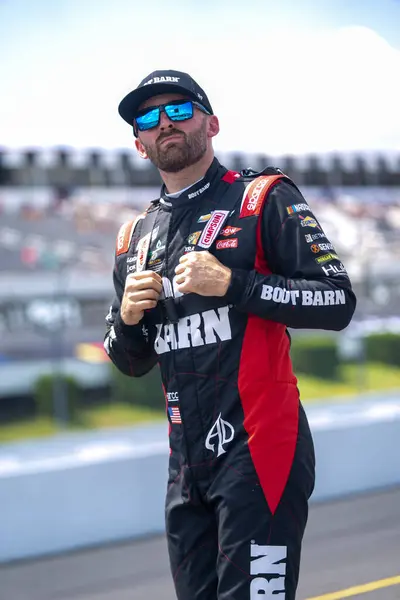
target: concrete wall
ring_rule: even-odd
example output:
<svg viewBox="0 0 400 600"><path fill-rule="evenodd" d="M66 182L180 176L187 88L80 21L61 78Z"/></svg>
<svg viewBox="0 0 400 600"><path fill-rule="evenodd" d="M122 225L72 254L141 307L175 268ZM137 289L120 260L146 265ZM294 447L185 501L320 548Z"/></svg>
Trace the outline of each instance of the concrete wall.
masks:
<svg viewBox="0 0 400 600"><path fill-rule="evenodd" d="M0 562L55 553L97 544L164 532L164 500L167 478L168 448L167 423L139 427L80 434L71 434L45 440L3 445L0 449ZM307 409L315 443L317 459L317 481L312 501L315 502L400 483L400 394L382 397L372 397L356 404L346 405L335 404Z"/></svg>

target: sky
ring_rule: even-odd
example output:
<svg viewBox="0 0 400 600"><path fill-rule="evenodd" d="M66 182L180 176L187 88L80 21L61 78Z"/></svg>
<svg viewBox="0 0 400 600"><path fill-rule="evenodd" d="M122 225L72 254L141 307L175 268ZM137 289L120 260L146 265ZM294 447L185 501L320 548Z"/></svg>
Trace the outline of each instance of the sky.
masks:
<svg viewBox="0 0 400 600"><path fill-rule="evenodd" d="M320 152L373 150L400 151L400 0L197 0L111 0L0 0L0 146L12 147L41 146L70 146L80 148L129 148L133 146L132 130L117 114L119 100L155 69L174 69L189 72L205 90L220 121L221 130L214 143L216 151L260 152L272 155Z"/></svg>

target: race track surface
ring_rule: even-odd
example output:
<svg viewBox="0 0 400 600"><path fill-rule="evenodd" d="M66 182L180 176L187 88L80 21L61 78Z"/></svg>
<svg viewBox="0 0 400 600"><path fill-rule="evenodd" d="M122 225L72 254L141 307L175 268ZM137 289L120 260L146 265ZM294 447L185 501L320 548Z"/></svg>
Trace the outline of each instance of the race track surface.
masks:
<svg viewBox="0 0 400 600"><path fill-rule="evenodd" d="M305 600L359 585L400 575L400 488L373 494L354 497L330 503L312 504L308 528L305 538L298 600ZM175 600L169 571L164 537L82 551L49 559L4 565L0 569L0 600ZM390 586L367 593L352 593L351 597L369 600L400 600L400 585L390 584Z"/></svg>

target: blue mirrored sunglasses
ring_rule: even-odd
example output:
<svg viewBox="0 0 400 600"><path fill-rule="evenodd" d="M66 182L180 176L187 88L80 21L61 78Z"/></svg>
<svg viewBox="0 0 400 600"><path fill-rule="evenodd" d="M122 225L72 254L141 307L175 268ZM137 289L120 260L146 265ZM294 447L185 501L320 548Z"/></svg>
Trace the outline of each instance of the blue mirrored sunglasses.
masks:
<svg viewBox="0 0 400 600"><path fill-rule="evenodd" d="M179 100L162 105L146 108L138 113L134 120L134 130L145 131L153 128L159 126L161 112L164 111L170 120L174 122L187 120L193 117L194 111L194 105L206 114L211 114L208 110L196 101L188 100Z"/></svg>

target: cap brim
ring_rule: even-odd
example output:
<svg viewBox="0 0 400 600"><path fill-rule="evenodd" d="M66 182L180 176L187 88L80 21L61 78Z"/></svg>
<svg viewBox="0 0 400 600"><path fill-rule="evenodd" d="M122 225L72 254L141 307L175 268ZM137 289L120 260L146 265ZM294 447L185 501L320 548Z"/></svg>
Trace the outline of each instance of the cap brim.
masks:
<svg viewBox="0 0 400 600"><path fill-rule="evenodd" d="M125 96L120 103L118 107L118 111L120 115L129 125L133 126L133 119L140 105L150 97L170 92L176 93L180 93L193 99L198 101L196 94L177 84L169 83L154 83L134 90Z"/></svg>

